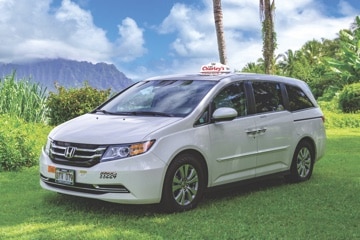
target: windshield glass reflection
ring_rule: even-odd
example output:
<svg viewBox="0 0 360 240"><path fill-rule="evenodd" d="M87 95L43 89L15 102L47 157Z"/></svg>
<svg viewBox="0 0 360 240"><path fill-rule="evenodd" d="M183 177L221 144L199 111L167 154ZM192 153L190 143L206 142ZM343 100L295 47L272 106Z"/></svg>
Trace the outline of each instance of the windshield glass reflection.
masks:
<svg viewBox="0 0 360 240"><path fill-rule="evenodd" d="M100 109L104 113L124 115L139 115L156 116L183 117L192 112L206 94L217 82L214 81L175 80L155 80L151 81L140 82L119 95Z"/></svg>

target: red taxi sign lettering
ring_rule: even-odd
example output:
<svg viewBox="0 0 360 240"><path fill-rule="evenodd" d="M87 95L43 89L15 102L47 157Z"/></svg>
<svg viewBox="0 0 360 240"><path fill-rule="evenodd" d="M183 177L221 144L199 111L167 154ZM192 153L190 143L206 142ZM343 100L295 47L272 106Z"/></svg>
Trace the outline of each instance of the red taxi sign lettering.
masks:
<svg viewBox="0 0 360 240"><path fill-rule="evenodd" d="M215 74L229 73L231 72L230 68L226 65L219 63L210 63L206 65L201 66L200 73L202 74L217 75Z"/></svg>

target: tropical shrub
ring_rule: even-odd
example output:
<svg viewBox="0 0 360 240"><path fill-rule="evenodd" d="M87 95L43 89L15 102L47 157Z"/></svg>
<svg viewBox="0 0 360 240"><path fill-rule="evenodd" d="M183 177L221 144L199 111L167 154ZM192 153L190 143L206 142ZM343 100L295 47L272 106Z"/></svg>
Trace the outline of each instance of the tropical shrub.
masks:
<svg viewBox="0 0 360 240"><path fill-rule="evenodd" d="M15 79L15 71L12 75L7 76L3 79L0 79L0 114L7 114L21 118L28 122L34 122L41 123L46 122L46 111L47 111L45 102L47 97L46 94L46 88L43 88L40 84L32 83L28 80L24 79L19 80Z"/></svg>
<svg viewBox="0 0 360 240"><path fill-rule="evenodd" d="M360 128L360 114L354 114L348 113L350 114L338 113L324 110L323 112L325 116L325 126L327 129L342 128L353 128L357 129Z"/></svg>
<svg viewBox="0 0 360 240"><path fill-rule="evenodd" d="M73 88L67 89L62 86L56 85L57 93L50 92L48 97L47 102L49 122L50 125L57 125L71 119L89 112L109 98L110 94L110 89L106 90L98 90L89 86L86 82L83 87L77 89Z"/></svg>
<svg viewBox="0 0 360 240"><path fill-rule="evenodd" d="M348 85L346 85L339 95L339 105L343 112L348 113L354 113L360 111L360 82L356 83L355 83Z"/></svg>
<svg viewBox="0 0 360 240"><path fill-rule="evenodd" d="M24 167L30 167L38 164L38 157L42 147L46 141L46 137L50 130L50 127L43 124L35 123L28 123L19 118L7 115L0 115L0 154L0 171L16 171L21 169Z"/></svg>
<svg viewBox="0 0 360 240"><path fill-rule="evenodd" d="M360 128L360 113L343 113L341 109L339 109L339 98L337 95L330 101L320 101L318 102L324 114L325 118L325 125L327 129L340 128Z"/></svg>
<svg viewBox="0 0 360 240"><path fill-rule="evenodd" d="M351 28L347 30L341 30L339 33L339 44L340 50L335 57L326 58L326 63L333 75L339 77L339 82L338 84L342 87L346 85L354 83L359 82L360 78L360 16L357 16Z"/></svg>

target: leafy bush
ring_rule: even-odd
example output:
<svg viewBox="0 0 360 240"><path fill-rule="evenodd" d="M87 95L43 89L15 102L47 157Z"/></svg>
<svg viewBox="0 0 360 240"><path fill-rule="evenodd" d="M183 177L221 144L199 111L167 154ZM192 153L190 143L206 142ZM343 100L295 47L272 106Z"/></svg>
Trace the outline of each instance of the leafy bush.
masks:
<svg viewBox="0 0 360 240"><path fill-rule="evenodd" d="M350 114L338 113L324 110L323 112L325 116L325 126L327 129L340 128L360 128L360 114L356 114L348 113Z"/></svg>
<svg viewBox="0 0 360 240"><path fill-rule="evenodd" d="M43 123L46 121L46 110L47 112L45 101L46 103L46 88L42 87L38 84L31 83L27 80L22 79L18 80L15 79L15 71L13 74L5 77L4 79L0 79L0 114L7 114L21 118L28 122L32 122Z"/></svg>
<svg viewBox="0 0 360 240"><path fill-rule="evenodd" d="M331 100L333 101L320 101L318 102L324 114L326 120L325 121L325 126L327 129L342 128L360 128L360 113L354 114L356 113L343 113L339 107L338 100L339 102L339 98L340 97L336 96Z"/></svg>
<svg viewBox="0 0 360 240"><path fill-rule="evenodd" d="M359 83L355 83L348 85L347 84L341 92L340 91L339 100L339 105L343 112L348 113L355 113L359 111L360 111L360 81Z"/></svg>
<svg viewBox="0 0 360 240"><path fill-rule="evenodd" d="M50 119L49 124L53 125L57 125L71 119L81 115L89 112L106 100L110 95L110 89L106 90L98 90L89 86L86 82L83 87L78 89L70 88L72 89L66 89L62 86L56 85L57 93L50 92L47 103L49 110L48 115Z"/></svg>
<svg viewBox="0 0 360 240"><path fill-rule="evenodd" d="M37 165L40 151L46 140L46 137L50 129L50 127L43 124L35 123L28 123L18 118L7 115L0 115L0 123L1 121L0 130L0 171L17 171L24 167L29 167Z"/></svg>

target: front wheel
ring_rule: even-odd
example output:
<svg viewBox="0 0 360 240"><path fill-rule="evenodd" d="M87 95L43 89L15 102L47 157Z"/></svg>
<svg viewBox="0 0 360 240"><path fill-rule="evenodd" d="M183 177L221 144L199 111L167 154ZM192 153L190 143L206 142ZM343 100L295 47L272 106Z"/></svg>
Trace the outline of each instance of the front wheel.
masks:
<svg viewBox="0 0 360 240"><path fill-rule="evenodd" d="M190 154L182 154L177 156L170 165L168 169L165 177L161 205L165 211L170 212L176 212L189 210L195 207L202 197L205 187L204 170L200 162L200 159L197 159L194 155Z"/></svg>
<svg viewBox="0 0 360 240"><path fill-rule="evenodd" d="M288 176L288 179L292 182L300 182L308 180L311 177L314 165L315 160L315 156L314 151L312 146L309 142L305 141L299 143L295 150L294 154L290 171L290 176Z"/></svg>

